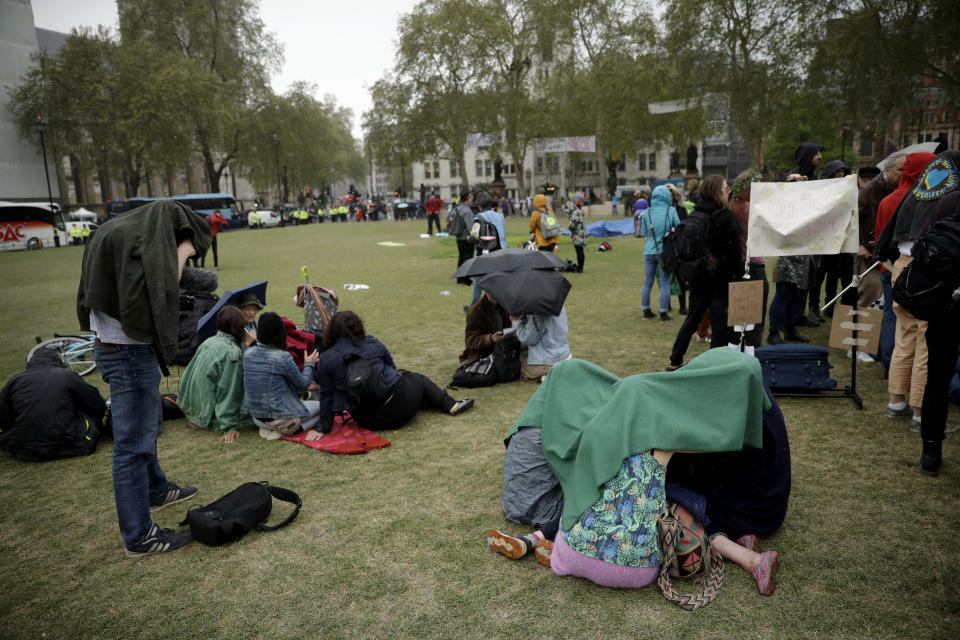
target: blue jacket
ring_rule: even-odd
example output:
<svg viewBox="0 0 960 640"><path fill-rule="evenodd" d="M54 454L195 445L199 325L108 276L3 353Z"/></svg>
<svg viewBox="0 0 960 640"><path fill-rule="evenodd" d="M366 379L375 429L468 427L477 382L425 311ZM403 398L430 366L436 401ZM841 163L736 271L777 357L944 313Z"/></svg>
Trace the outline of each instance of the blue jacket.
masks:
<svg viewBox="0 0 960 640"><path fill-rule="evenodd" d="M567 340L568 327L565 307L561 309L560 316L534 315L525 315L520 318L516 334L518 339L528 347L527 363L531 365L553 365L570 358L571 354Z"/></svg>
<svg viewBox="0 0 960 640"><path fill-rule="evenodd" d="M675 209L671 204L671 193L666 186L660 185L653 190L650 207L644 210L638 221L638 229L642 235L647 237L644 250L644 255L653 255L663 251L662 239L669 230L679 224L679 218ZM650 236L651 224L653 228L653 242Z"/></svg>
<svg viewBox="0 0 960 640"><path fill-rule="evenodd" d="M484 220L493 225L497 230L499 238L500 248L507 248L505 223L503 215L493 210L487 210L479 213L476 217Z"/></svg>
<svg viewBox="0 0 960 640"><path fill-rule="evenodd" d="M321 354L316 370L316 380L320 387L320 431L329 432L333 425L334 414L346 410L354 411L356 407L346 388L346 368L344 356L355 353L366 360L370 365L373 374L381 376L384 388L390 389L401 379L391 355L385 346L373 336L367 335L359 346L354 345L348 338L341 338L330 348Z"/></svg>
<svg viewBox="0 0 960 640"><path fill-rule="evenodd" d="M312 381L314 364L307 361L302 372L295 363L291 354L284 350L259 344L246 350L243 357L243 375L245 392L242 408L251 415L263 421L306 416L311 414L299 398L299 394L307 390Z"/></svg>

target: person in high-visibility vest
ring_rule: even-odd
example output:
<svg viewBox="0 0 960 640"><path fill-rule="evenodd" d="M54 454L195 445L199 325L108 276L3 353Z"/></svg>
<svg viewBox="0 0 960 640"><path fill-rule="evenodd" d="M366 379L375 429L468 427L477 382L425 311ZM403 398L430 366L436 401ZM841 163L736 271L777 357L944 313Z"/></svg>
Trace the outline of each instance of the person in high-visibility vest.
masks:
<svg viewBox="0 0 960 640"><path fill-rule="evenodd" d="M74 245L81 245L81 234L78 226L75 224L71 226L70 231L71 239L72 237L71 243Z"/></svg>
<svg viewBox="0 0 960 640"><path fill-rule="evenodd" d="M85 245L91 233L89 225L84 225L80 231L82 244Z"/></svg>
<svg viewBox="0 0 960 640"><path fill-rule="evenodd" d="M248 218L248 225L252 228L261 228L259 214L255 211L250 211Z"/></svg>

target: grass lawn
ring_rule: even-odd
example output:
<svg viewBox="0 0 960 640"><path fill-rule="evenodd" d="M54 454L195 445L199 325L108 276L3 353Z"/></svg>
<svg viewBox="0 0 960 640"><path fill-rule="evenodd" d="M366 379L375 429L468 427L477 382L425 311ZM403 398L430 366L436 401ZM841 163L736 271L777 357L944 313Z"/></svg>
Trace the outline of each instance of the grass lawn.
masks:
<svg viewBox="0 0 960 640"><path fill-rule="evenodd" d="M858 412L850 400L790 398L781 400L791 441L794 490L782 530L760 543L781 553L777 592L769 598L760 597L750 576L731 563L720 598L701 611L688 613L666 602L655 586L636 591L604 589L580 579L556 577L530 557L514 563L487 550L484 535L489 526L513 528L500 513L502 439L536 388L523 382L470 391L478 406L458 418L423 411L404 429L383 433L393 446L361 456L331 456L292 443L263 441L250 429L233 445L219 444L215 434L188 429L183 421L168 422L159 443L161 462L171 480L200 487L197 503L207 503L243 482L263 480L298 491L305 503L297 521L276 533L250 535L233 545L211 548L196 543L176 553L131 560L124 556L113 501L108 441L91 456L38 464L21 463L0 453L0 636L7 638L633 638L960 638L960 553L953 537L960 528L960 453L957 434L946 439L942 474L933 480L919 475L920 439L906 420L885 418L886 387L879 365L860 365L857 380L866 410ZM302 323L304 313L292 303L302 264L309 267L311 282L337 288L343 308L363 316L368 331L386 343L400 367L424 373L442 386L449 381L463 346L463 309L471 292L451 279L457 253L454 239L420 239L426 220L233 231L220 236L220 292L255 280L268 279L267 308ZM664 369L681 317L669 323L641 319L642 240L611 238L612 252L598 254L592 240L583 274L567 274L574 285L567 302L572 352L621 376ZM3 305L0 315L0 381L20 371L35 337L76 331L75 298L82 248L0 254ZM830 352L839 385L849 383L850 362L841 351ZM160 526L176 527L190 502L156 513ZM526 220L508 221L511 246L526 236ZM815 343L827 344L829 326L805 330ZM344 283L367 283L369 291L344 291ZM695 397L705 411L722 399ZM96 371L85 379L106 390ZM565 239L560 256L575 257ZM286 514L286 504L276 502L276 515ZM693 342L690 357L706 347ZM176 379L162 384L176 391Z"/></svg>

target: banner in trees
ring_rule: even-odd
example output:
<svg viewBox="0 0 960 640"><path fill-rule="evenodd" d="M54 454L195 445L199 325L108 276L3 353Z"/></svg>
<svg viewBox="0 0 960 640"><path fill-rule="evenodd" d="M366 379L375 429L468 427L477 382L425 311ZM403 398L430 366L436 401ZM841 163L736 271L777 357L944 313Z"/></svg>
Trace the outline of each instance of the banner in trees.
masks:
<svg viewBox="0 0 960 640"><path fill-rule="evenodd" d="M857 174L841 178L809 181L766 183L752 183L747 249L750 256L766 256L856 253L858 246L858 203Z"/></svg>
<svg viewBox="0 0 960 640"><path fill-rule="evenodd" d="M578 152L595 152L595 136L582 136L578 137L570 137L550 138L537 140L535 144L535 149L537 153Z"/></svg>

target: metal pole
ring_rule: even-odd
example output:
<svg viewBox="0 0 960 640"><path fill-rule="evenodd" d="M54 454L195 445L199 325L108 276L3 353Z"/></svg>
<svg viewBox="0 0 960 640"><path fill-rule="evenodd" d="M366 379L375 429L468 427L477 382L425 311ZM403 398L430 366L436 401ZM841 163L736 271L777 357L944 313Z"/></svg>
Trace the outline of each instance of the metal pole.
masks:
<svg viewBox="0 0 960 640"><path fill-rule="evenodd" d="M279 139L278 135L274 132L272 139L275 149L275 162L277 182L277 196L279 200L281 197L281 185L279 163L278 147L279 143Z"/></svg>

